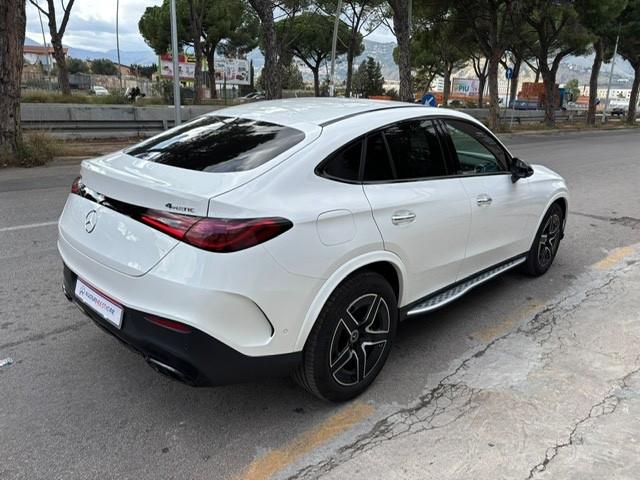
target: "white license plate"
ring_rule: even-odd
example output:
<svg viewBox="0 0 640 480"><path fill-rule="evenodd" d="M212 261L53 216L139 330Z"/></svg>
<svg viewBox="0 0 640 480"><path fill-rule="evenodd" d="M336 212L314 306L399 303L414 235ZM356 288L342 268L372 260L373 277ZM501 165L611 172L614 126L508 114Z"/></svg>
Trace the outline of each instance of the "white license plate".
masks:
<svg viewBox="0 0 640 480"><path fill-rule="evenodd" d="M120 329L122 324L123 311L122 307L114 302L83 282L77 278L75 289L75 296L84 304L97 313L107 321Z"/></svg>

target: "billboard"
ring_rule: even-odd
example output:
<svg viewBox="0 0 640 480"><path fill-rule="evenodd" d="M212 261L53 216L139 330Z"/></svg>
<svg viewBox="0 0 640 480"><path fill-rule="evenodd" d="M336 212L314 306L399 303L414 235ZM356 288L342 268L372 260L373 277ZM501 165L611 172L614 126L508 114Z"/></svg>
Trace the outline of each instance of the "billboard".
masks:
<svg viewBox="0 0 640 480"><path fill-rule="evenodd" d="M478 96L479 90L479 79L454 78L452 82L452 94L463 96Z"/></svg>
<svg viewBox="0 0 640 480"><path fill-rule="evenodd" d="M186 56L181 54L178 57L179 78L186 80L193 80L195 75L195 62ZM168 77L173 78L173 69L172 54L164 54L160 56L160 74L164 77Z"/></svg>
<svg viewBox="0 0 640 480"><path fill-rule="evenodd" d="M220 57L215 59L214 63L216 83L224 84L225 78L228 85L250 85L250 69L249 60ZM186 55L180 54L178 59L180 76L180 80L193 80L195 75L195 60L193 55ZM160 55L160 74L164 77L173 78L173 64L171 54L167 54ZM208 71L206 62L203 62L203 72Z"/></svg>
<svg viewBox="0 0 640 480"><path fill-rule="evenodd" d="M248 60L221 57L216 59L214 63L215 67L215 77L217 83L224 83L225 79L227 84L234 85L250 85L250 69Z"/></svg>

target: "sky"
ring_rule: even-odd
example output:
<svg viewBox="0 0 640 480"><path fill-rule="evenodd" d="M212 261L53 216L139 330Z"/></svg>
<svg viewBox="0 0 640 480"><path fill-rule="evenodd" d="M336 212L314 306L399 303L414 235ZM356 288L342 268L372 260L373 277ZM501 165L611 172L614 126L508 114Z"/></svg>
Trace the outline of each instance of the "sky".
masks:
<svg viewBox="0 0 640 480"><path fill-rule="evenodd" d="M76 0L73 6L63 42L66 45L89 50L102 51L116 49L115 23L116 15L116 0ZM140 51L148 48L138 30L137 24L146 7L161 4L163 0L120 0L120 48L124 51ZM42 43L42 33L37 9L27 1L27 26L26 33L28 37L37 42ZM368 38L377 41L395 41L389 30L372 33ZM43 20L46 40L50 42L45 16ZM62 15L56 11L57 18L59 23ZM41 5L45 6L46 0L38 0Z"/></svg>

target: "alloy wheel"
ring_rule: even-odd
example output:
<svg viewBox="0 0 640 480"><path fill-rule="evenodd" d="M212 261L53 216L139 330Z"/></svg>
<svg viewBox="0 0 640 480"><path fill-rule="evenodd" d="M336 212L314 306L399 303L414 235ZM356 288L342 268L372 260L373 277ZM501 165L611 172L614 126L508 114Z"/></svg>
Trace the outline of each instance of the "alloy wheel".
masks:
<svg viewBox="0 0 640 480"><path fill-rule="evenodd" d="M553 214L548 217L542 231L538 244L538 261L541 268L546 268L552 261L558 248L560 237L560 228L561 220L559 215Z"/></svg>
<svg viewBox="0 0 640 480"><path fill-rule="evenodd" d="M361 296L352 302L344 311L334 331L330 345L329 366L333 379L341 385L346 386L356 385L365 379L374 369L384 352L388 342L391 322L389 308L384 298L377 294L372 293Z"/></svg>

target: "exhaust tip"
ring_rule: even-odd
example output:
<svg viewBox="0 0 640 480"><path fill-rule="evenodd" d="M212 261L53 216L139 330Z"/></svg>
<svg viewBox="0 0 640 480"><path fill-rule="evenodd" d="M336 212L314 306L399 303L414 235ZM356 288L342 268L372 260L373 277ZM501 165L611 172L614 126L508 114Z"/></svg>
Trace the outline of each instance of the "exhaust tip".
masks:
<svg viewBox="0 0 640 480"><path fill-rule="evenodd" d="M148 365L154 370L158 373L165 376L177 381L191 385L194 385L194 383L186 374L179 370L167 364L152 357L147 357L146 360Z"/></svg>

